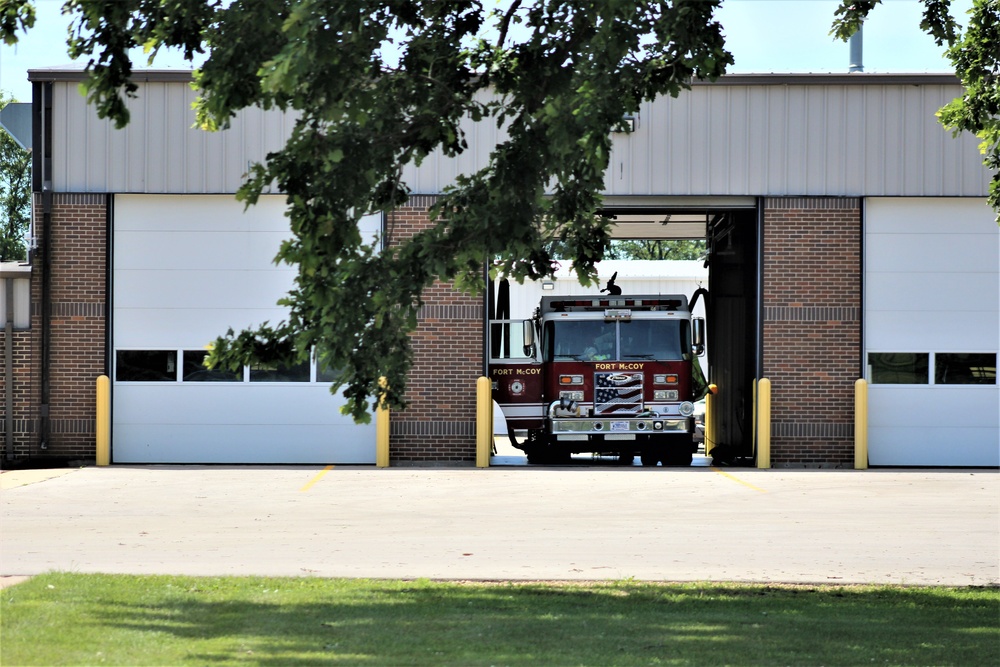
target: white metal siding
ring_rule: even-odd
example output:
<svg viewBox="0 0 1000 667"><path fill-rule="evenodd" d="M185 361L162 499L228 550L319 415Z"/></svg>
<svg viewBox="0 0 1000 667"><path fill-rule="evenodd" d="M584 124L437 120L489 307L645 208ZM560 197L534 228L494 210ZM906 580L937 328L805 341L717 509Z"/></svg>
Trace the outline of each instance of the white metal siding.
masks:
<svg viewBox="0 0 1000 667"><path fill-rule="evenodd" d="M701 261L606 260L595 264L600 282L598 286L583 287L567 266L558 268L554 281L525 281L522 285L515 282L510 283L510 319L526 319L531 317L543 296L566 295L600 296L599 291L613 275L617 273L616 285L622 288L623 294L681 294L690 298L699 286L708 287L708 270ZM704 317L704 299L699 299L694 315ZM554 288L550 291L543 290L543 282L554 282Z"/></svg>
<svg viewBox="0 0 1000 667"><path fill-rule="evenodd" d="M6 286L7 280L13 281L12 294L13 308L12 327L17 330L29 329L30 325L30 282L29 273L25 273L25 278L6 277L0 280L0 326L6 327L7 321L7 290Z"/></svg>
<svg viewBox="0 0 1000 667"><path fill-rule="evenodd" d="M273 325L285 317L287 310L275 304L293 284L294 268L272 264L280 242L289 235L283 197L265 197L247 211L230 196L118 196L114 205L113 344L114 349L199 350L230 327L237 330L270 321ZM115 462L238 463L374 463L374 425L358 425L338 412L343 399L330 395L328 383L243 383L113 382L113 455ZM378 219L366 219L363 232L369 237L378 231Z"/></svg>
<svg viewBox="0 0 1000 667"><path fill-rule="evenodd" d="M618 195L925 196L984 196L990 177L982 165L976 138L968 134L955 139L938 124L934 112L962 91L955 85L738 85L698 86L674 99L665 97L643 105L636 133L615 135L611 166L605 180L607 194Z"/></svg>
<svg viewBox="0 0 1000 667"><path fill-rule="evenodd" d="M976 138L968 135L955 139L939 125L933 112L961 93L960 86L925 82L918 85L881 82L858 75L861 83L774 84L699 85L675 98L661 98L641 106L636 133L615 135L612 159L605 181L608 195L863 196L986 196L989 175L982 165ZM234 193L243 180L248 164L279 148L292 130L292 117L278 111L241 110L229 130L209 134L193 128L195 94L185 82L140 82L138 98L128 101L133 120L123 131L100 119L79 94L75 82L54 82L53 185L60 192L188 193ZM490 152L504 133L492 120L466 124L469 149L455 159L432 153L419 168L411 165L404 172L404 180L415 194L438 194L458 176L486 165Z"/></svg>
<svg viewBox="0 0 1000 667"><path fill-rule="evenodd" d="M195 118L192 106L197 94L184 82L145 82L139 84L138 97L127 101L132 121L122 130L115 129L112 123L98 118L95 110L87 104L74 82L53 83L53 188L58 192L179 193L234 193L243 182L250 162L263 161L267 153L281 147L291 132L294 116L252 107L238 112L229 129L211 133L194 128Z"/></svg>
<svg viewBox="0 0 1000 667"><path fill-rule="evenodd" d="M984 199L887 199L878 198L866 200L865 342L866 352L913 352L933 354L951 352L1000 353L1000 232ZM869 458L872 465L1000 466L1000 385L886 385L873 384L869 391Z"/></svg>
<svg viewBox="0 0 1000 667"><path fill-rule="evenodd" d="M913 85L868 83L856 85L700 85L676 98L662 98L642 104L635 133L614 135L612 160L604 181L606 195L689 195L932 196L984 196L989 176L982 165L976 138L968 135L955 139L937 123L935 111L962 92L955 85ZM489 122L469 126L469 153L453 161L436 154L419 167L405 169L404 180L418 193L439 193L457 174L485 165L498 135Z"/></svg>

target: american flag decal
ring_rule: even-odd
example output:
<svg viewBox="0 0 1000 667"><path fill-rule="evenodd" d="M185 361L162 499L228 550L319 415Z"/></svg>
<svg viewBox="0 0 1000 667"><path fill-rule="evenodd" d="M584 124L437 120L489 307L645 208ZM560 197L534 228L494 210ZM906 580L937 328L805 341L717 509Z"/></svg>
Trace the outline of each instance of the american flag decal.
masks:
<svg viewBox="0 0 1000 667"><path fill-rule="evenodd" d="M595 415L635 415L643 410L643 373L633 373L611 372L609 373L595 373Z"/></svg>

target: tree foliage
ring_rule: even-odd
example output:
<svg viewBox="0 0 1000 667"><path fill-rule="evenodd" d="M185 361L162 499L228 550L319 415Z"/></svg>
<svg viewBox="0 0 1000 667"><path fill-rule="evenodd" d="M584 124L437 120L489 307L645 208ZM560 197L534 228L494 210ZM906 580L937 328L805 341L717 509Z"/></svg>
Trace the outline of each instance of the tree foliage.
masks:
<svg viewBox="0 0 1000 667"><path fill-rule="evenodd" d="M6 261L26 259L24 237L29 228L31 188L30 153L19 145L5 130L0 129L0 258ZM11 98L0 98L0 110L15 100Z"/></svg>
<svg viewBox="0 0 1000 667"><path fill-rule="evenodd" d="M475 292L483 286L484 259L491 258L491 270L520 280L550 275L556 257L569 258L583 281L594 279L594 265L609 248L609 220L599 214L612 131L645 100L682 93L693 79L716 80L732 61L713 13L722 0L600 0L584 3L567 0L510 0L489 11L481 0L231 0L68 0L65 7L76 17L69 41L70 55L90 58L86 93L101 115L123 126L129 119L124 97L131 93L129 48L177 47L190 56L204 49L210 54L196 77L198 122L206 129L225 127L238 110L253 105L294 112L295 125L285 146L254 167L237 196L250 206L273 185L287 195L292 236L276 257L298 268L296 284L282 303L288 307L288 320L218 338L210 360L233 368L252 361L299 361L314 349L324 365L341 369L350 414L364 421L373 397L384 397L391 407L402 406L411 355L410 340L425 289L438 279ZM467 148L462 126L469 120L496 124L503 135L483 169L462 176L438 198L431 212L437 225L406 239L389 226L382 251L362 240L356 223L366 214L391 212L407 200L410 190L401 177L404 167L436 154L455 157ZM0 0L0 33L7 42L33 21L26 0ZM946 0L927 0L927 28L958 46ZM847 35L876 3L846 3L838 12L837 34ZM379 376L388 377L387 389L380 389Z"/></svg>
<svg viewBox="0 0 1000 667"><path fill-rule="evenodd" d="M122 95L130 92L128 48L177 46L192 54L204 45L210 55L198 75L198 120L206 129L225 127L239 109L252 105L297 112L297 120L286 145L254 168L238 196L250 205L274 183L288 198L292 238L281 246L277 259L299 267L295 286L282 302L290 310L287 321L220 337L211 355L214 362L233 367L254 360L296 361L315 349L322 363L342 369L351 415L364 420L382 375L388 377L387 403L401 406L411 357L410 339L425 289L438 279L469 289L482 288L484 258L500 257L493 270L521 279L550 275L555 256L570 257L581 276L590 277L608 244L609 221L597 214L611 147L610 132L645 99L681 93L693 78L716 79L732 61L712 14L720 1L638 2L634 0L511 2L501 13L489 12L480 1L420 2L412 0L237 0L226 5L206 0L72 0L66 5L76 15L70 46L71 55L91 55L88 94L100 113L123 125L129 119ZM487 168L461 177L438 200L431 213L439 224L405 240L389 229L383 252L363 243L356 224L364 214L392 211L408 199L401 169L437 151L453 157L467 148L462 126L465 119L496 123L507 137L492 151ZM518 41L509 37L518 25Z"/></svg>
<svg viewBox="0 0 1000 667"><path fill-rule="evenodd" d="M604 256L605 259L631 260L696 260L703 259L707 253L707 244L706 240L691 239L675 240L653 239L628 239L626 240L612 240Z"/></svg>
<svg viewBox="0 0 1000 667"><path fill-rule="evenodd" d="M937 114L942 124L956 136L965 130L981 138L980 148L986 168L993 173L987 202L998 213L996 222L1000 225L1000 0L974 0L969 13L968 24L963 33L951 10L951 0L922 0L925 7L920 27L934 38L938 46L948 45L947 54L964 89L964 94L944 106ZM859 28L867 16L882 0L844 0L836 12L836 18L831 33L844 41Z"/></svg>

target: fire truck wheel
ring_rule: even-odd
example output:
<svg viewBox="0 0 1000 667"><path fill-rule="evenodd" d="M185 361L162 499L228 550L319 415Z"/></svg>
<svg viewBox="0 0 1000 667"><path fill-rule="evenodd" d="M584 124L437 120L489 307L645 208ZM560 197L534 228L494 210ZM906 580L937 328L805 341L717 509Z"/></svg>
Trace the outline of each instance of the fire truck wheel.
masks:
<svg viewBox="0 0 1000 667"><path fill-rule="evenodd" d="M549 447L542 445L538 445L525 448L526 457L529 464L561 464L569 462L571 458L570 452Z"/></svg>
<svg viewBox="0 0 1000 667"><path fill-rule="evenodd" d="M630 452L623 452L618 454L617 461L618 465L629 466L633 465L634 461L634 454Z"/></svg>
<svg viewBox="0 0 1000 667"><path fill-rule="evenodd" d="M640 453L640 460L643 466L649 467L656 466L659 461L659 458L656 453L649 451L644 451Z"/></svg>
<svg viewBox="0 0 1000 667"><path fill-rule="evenodd" d="M678 451L672 451L664 455L662 459L664 466L680 466L684 467L692 465L693 456L691 452L684 450L680 450Z"/></svg>

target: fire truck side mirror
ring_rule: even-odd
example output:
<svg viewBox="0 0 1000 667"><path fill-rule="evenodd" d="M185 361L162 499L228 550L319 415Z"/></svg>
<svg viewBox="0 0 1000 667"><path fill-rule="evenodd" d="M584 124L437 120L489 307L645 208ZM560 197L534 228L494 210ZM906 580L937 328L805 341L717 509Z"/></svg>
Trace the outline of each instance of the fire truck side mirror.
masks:
<svg viewBox="0 0 1000 667"><path fill-rule="evenodd" d="M525 356L530 357L534 357L534 347L535 343L534 328L532 320L524 320L522 324L523 326L523 351Z"/></svg>
<svg viewBox="0 0 1000 667"><path fill-rule="evenodd" d="M705 348L705 322L704 318L694 318L692 321L692 347L695 355L700 356L704 354Z"/></svg>

